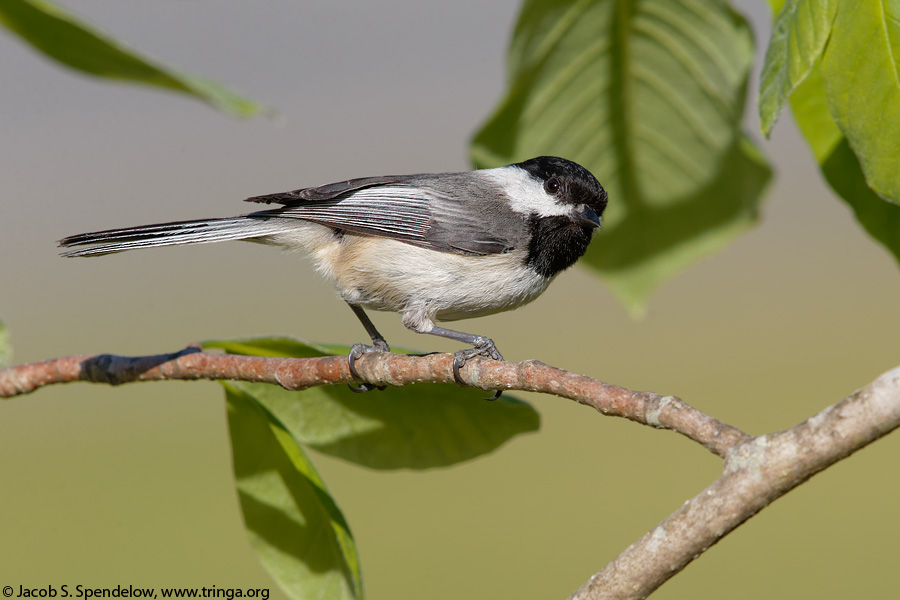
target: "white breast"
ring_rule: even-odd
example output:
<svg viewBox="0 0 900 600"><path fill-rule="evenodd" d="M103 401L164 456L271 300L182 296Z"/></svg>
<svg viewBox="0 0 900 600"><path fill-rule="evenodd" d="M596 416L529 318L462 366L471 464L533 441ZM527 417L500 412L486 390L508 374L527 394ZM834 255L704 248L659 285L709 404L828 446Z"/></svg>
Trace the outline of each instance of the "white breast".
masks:
<svg viewBox="0 0 900 600"><path fill-rule="evenodd" d="M432 319L453 320L486 315L514 308L532 300L545 290L550 280L539 275L525 265L523 252L481 256L466 256L429 250L395 240L347 234L342 242L313 253L320 271L334 281L341 295L347 301L371 309L401 312L420 312Z"/></svg>
<svg viewBox="0 0 900 600"><path fill-rule="evenodd" d="M308 251L320 273L332 281L345 301L370 309L403 313L405 326L418 330L428 330L433 320L449 321L487 315L515 308L533 300L547 288L551 280L536 273L524 263L525 251L483 256L466 256L429 250L392 239L347 233L336 237L331 229L311 223L296 222L284 232L259 241L292 249L303 248Z"/></svg>

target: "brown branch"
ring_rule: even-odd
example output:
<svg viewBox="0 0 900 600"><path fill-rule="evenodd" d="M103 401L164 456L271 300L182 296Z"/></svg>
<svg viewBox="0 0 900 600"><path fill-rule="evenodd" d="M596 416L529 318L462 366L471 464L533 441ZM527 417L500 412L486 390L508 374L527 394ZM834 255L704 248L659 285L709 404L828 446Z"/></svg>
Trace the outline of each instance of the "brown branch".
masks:
<svg viewBox="0 0 900 600"><path fill-rule="evenodd" d="M158 380L238 380L274 383L290 390L300 390L319 385L355 382L345 356L299 359L204 353L198 347L189 347L177 353L138 357L126 357L106 354L74 356L27 364L0 370L0 398L7 398L34 391L46 385L84 381L116 385L132 382ZM537 361L513 363L474 358L468 362L462 373L471 385L487 390L520 390L555 394L592 407L606 415L623 417L649 426L676 431L699 443L717 455L724 457L728 449L748 436L739 430L714 419L672 396L662 396L648 392L637 392L551 367ZM370 353L357 360L357 370L372 384L399 386L423 382L452 382L452 354L434 354L422 356Z"/></svg>
<svg viewBox="0 0 900 600"><path fill-rule="evenodd" d="M900 426L900 367L897 367L842 401L788 430L744 440L731 449L726 459L723 474L708 487L673 513L597 573L571 596L570 600L628 599L644 598L727 534L774 501L821 471Z"/></svg>
<svg viewBox="0 0 900 600"><path fill-rule="evenodd" d="M820 471L900 426L900 366L850 397L789 430L754 438L701 412L674 397L633 391L532 361L512 363L473 358L462 371L469 384L487 390L522 390L554 394L590 406L606 415L623 417L649 426L677 431L725 459L723 475L621 554L570 597L580 600L643 598L758 511ZM258 357L204 353L194 346L176 353L134 358L106 355L67 357L0 370L0 398L28 393L46 385L76 381L116 384L138 381L178 379L229 379L275 383L291 390L354 381L344 356L303 359ZM359 358L357 369L370 383L389 385L452 381L452 354L417 356L372 353Z"/></svg>

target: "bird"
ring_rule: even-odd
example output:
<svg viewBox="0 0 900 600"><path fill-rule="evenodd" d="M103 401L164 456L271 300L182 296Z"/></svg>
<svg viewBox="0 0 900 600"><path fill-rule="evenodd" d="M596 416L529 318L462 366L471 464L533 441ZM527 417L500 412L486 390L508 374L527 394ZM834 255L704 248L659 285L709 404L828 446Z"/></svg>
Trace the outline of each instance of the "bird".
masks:
<svg viewBox="0 0 900 600"><path fill-rule="evenodd" d="M350 306L371 339L372 345L353 344L348 358L351 374L363 382L354 365L363 354L391 350L364 310L399 312L403 325L414 332L444 337L473 346L454 353L453 374L457 383L465 385L459 370L475 355L504 360L491 338L441 327L434 323L477 317L515 309L539 297L557 275L581 258L602 222L608 199L605 189L587 169L565 158L541 156L505 166L460 172L367 177L247 198L247 202L278 206L232 217L178 221L70 235L58 241L65 257L93 257L142 248L241 240L308 252L318 272L334 284L340 297ZM364 382L354 391L369 391L379 386Z"/></svg>

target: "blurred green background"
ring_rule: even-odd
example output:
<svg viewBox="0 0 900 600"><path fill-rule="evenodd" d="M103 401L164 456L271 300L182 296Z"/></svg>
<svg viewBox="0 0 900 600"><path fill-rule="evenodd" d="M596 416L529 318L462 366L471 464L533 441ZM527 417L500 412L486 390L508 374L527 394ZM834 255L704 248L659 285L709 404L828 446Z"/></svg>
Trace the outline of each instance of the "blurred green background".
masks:
<svg viewBox="0 0 900 600"><path fill-rule="evenodd" d="M171 351L203 339L287 333L313 340L348 344L366 337L357 321L304 259L246 243L166 249L77 261L57 257L56 238L102 228L243 212L243 197L367 175L467 169L467 142L503 93L505 50L519 4L511 0L433 4L403 0L375 3L273 1L269 3L69 0L67 7L155 58L222 81L281 111L279 119L237 122L186 98L85 79L46 61L7 35L0 35L0 171L0 311L12 333L16 363L78 353L144 354ZM536 303L515 312L467 322L466 329L494 337L510 361L532 358L625 386L678 395L709 414L756 434L790 427L900 363L897 264L862 233L847 208L830 194L787 114L764 147L778 172L759 227L665 285L651 299L646 320L633 322L598 280L582 269L566 272ZM620 551L717 476L721 463L707 452L674 434L611 419L559 398L522 394L542 412L542 431L513 440L492 455L452 468L421 472L374 472L313 453L313 458L351 525L361 556L369 599L489 597L564 598ZM282 598L247 545L232 481L222 390L213 383L157 383L114 388L81 384L50 388L0 405L0 586L267 587ZM895 477L900 436L893 435L818 476L753 519L657 592L657 598L896 597L893 568L900 556L899 480ZM454 344L409 333L389 313L373 319L393 345L451 351ZM760 47L768 38L769 9L761 2L737 3L751 17Z"/></svg>

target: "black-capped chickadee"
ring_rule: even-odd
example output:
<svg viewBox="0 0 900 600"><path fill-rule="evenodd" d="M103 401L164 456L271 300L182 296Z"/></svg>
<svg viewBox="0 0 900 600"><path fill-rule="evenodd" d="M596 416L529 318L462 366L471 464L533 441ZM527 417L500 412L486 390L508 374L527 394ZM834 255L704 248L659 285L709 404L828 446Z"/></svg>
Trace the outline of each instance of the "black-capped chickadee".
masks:
<svg viewBox="0 0 900 600"><path fill-rule="evenodd" d="M249 198L250 202L283 205L276 208L233 217L174 222L81 234L59 240L60 247L89 246L63 253L68 257L88 257L147 247L243 240L308 251L319 272L334 283L342 299L350 305L372 339L373 346L355 345L350 355L350 370L358 377L353 363L365 352L390 351L387 343L362 309L401 312L403 325L416 332L438 335L474 346L455 355L454 374L460 384L459 369L467 359L477 355L503 360L492 339L435 326L434 322L459 320L510 310L532 301L545 290L553 278L584 254L607 204L607 193L590 172L574 162L555 157L540 157L502 167L468 172L361 178L310 188ZM361 390L373 389L368 383Z"/></svg>

